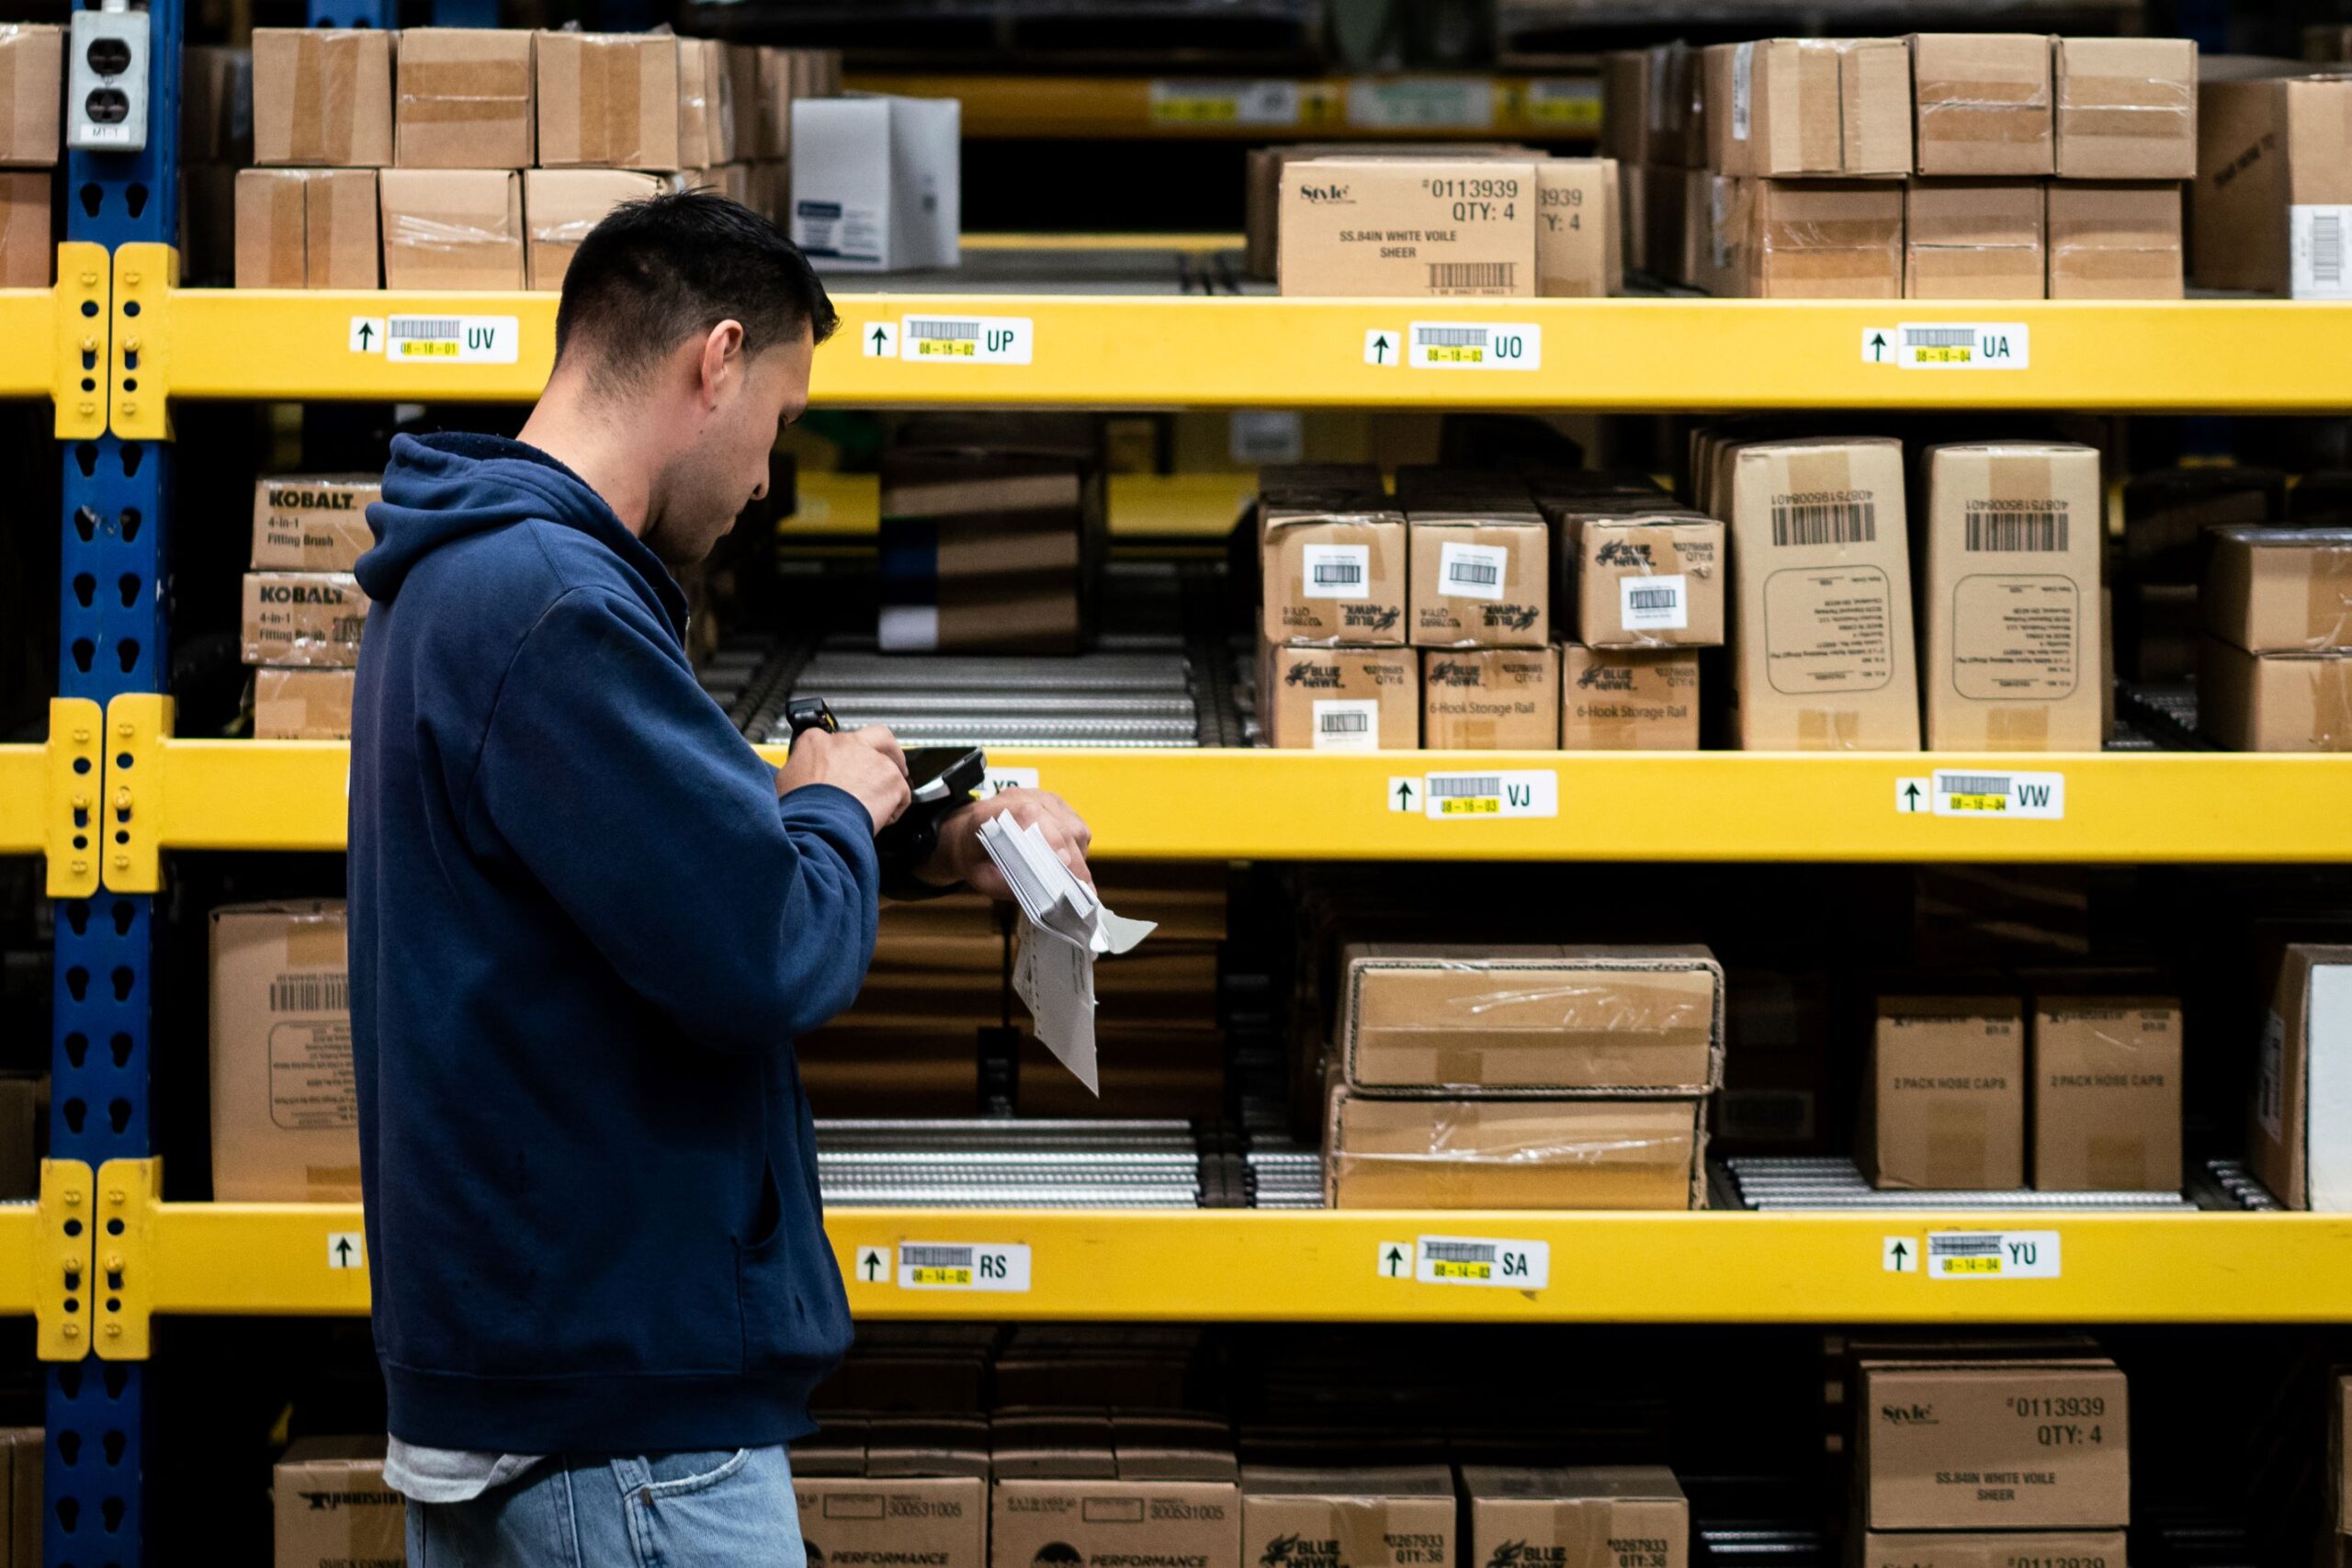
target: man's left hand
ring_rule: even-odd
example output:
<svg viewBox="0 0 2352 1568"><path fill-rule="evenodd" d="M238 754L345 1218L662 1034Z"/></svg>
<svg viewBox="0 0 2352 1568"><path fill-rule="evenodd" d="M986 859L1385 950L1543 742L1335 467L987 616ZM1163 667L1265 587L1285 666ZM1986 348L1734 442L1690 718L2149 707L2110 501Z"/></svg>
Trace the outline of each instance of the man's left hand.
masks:
<svg viewBox="0 0 2352 1568"><path fill-rule="evenodd" d="M1083 819L1057 794L1032 789L1009 789L956 810L940 824L938 848L915 872L917 879L941 887L964 884L994 899L1010 899L1013 895L980 841L980 825L992 817L1010 817L1016 826L1035 825L1073 876L1091 887L1092 877L1084 857L1091 844L1091 830Z"/></svg>

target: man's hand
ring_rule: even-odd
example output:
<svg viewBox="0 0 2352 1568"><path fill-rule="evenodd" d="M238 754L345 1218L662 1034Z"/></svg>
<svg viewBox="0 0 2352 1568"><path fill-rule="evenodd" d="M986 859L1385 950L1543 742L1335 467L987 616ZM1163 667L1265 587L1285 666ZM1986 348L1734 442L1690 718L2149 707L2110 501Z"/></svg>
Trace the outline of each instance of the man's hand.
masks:
<svg viewBox="0 0 2352 1568"><path fill-rule="evenodd" d="M956 810L940 824L938 848L915 872L917 879L941 887L964 884L994 899L1011 899L1012 893L980 841L979 826L989 818L1010 817L1015 825L1035 824L1048 845L1075 877L1091 886L1093 879L1084 858L1091 844L1091 829L1059 795L1034 789L1009 789Z"/></svg>
<svg viewBox="0 0 2352 1568"><path fill-rule="evenodd" d="M776 777L779 796L812 784L831 784L851 794L869 813L876 834L897 819L911 802L907 762L898 741L887 728L872 726L846 731L805 730L792 739L786 763Z"/></svg>

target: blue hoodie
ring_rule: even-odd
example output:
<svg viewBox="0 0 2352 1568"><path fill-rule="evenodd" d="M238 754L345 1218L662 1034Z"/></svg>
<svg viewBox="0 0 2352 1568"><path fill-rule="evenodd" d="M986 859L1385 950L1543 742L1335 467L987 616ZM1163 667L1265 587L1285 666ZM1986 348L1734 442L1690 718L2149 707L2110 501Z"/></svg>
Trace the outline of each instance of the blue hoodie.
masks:
<svg viewBox="0 0 2352 1568"><path fill-rule="evenodd" d="M778 799L775 774L698 685L683 648L685 599L662 563L574 473L531 447L492 436L396 438L358 579L373 603L357 674L349 802L350 981L376 1343L389 1393L389 1430L411 1445L527 1453L637 1452L770 1445L808 1432L806 1395L848 1346L847 1302L822 1226L811 1121L790 1043L853 1001L876 937L877 874L869 815L847 792L819 784Z"/></svg>

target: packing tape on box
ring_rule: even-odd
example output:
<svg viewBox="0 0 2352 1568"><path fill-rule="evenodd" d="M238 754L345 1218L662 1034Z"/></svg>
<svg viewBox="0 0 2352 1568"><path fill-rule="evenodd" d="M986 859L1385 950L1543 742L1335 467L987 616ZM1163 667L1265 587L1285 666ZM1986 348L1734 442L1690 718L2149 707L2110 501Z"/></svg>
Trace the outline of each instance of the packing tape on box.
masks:
<svg viewBox="0 0 2352 1568"><path fill-rule="evenodd" d="M1797 85L1799 100L1838 102L1841 89L1841 49L1823 46L1816 40L1799 40ZM1799 116L1799 154L1802 166L1809 170L1836 171L1843 168L1842 123L1839 116Z"/></svg>
<svg viewBox="0 0 2352 1568"><path fill-rule="evenodd" d="M2309 663L2313 719L2312 750L2352 750L2352 658L2332 657L2299 661Z"/></svg>
<svg viewBox="0 0 2352 1568"><path fill-rule="evenodd" d="M2304 646L2314 652L2343 648L2352 643L2352 545L2329 545L2314 548L2309 586Z"/></svg>
<svg viewBox="0 0 2352 1568"><path fill-rule="evenodd" d="M241 276L237 281L243 286L300 288L308 287L308 175L306 170L251 170L266 180L267 214L265 224L273 239L290 233L303 236L303 244L287 248L274 243L266 248L270 265L266 276L249 281ZM280 260L292 264L280 269Z"/></svg>
<svg viewBox="0 0 2352 1568"><path fill-rule="evenodd" d="M498 122L521 115L527 120L531 107L530 61L444 61L403 62L399 71L401 118L418 124Z"/></svg>
<svg viewBox="0 0 2352 1568"><path fill-rule="evenodd" d="M337 29L302 31L297 35L290 144L292 158L304 164L340 164L349 162L356 135L357 112L360 97L357 82L360 59L368 37L364 31Z"/></svg>
<svg viewBox="0 0 2352 1568"><path fill-rule="evenodd" d="M2132 75L2068 76L2064 98L2057 109L2062 132L2070 136L2191 140L2194 134L2194 96L2189 85L2184 81Z"/></svg>
<svg viewBox="0 0 2352 1568"><path fill-rule="evenodd" d="M1848 750L1859 749L1863 726L1860 712L1851 709L1805 707L1796 713L1796 749L1800 750Z"/></svg>
<svg viewBox="0 0 2352 1568"><path fill-rule="evenodd" d="M647 151L639 143L641 96L639 40L635 38L585 38L571 56L577 77L581 162L611 167L643 161Z"/></svg>
<svg viewBox="0 0 2352 1568"><path fill-rule="evenodd" d="M385 233L386 244L403 248L450 251L480 246L509 244L514 238L502 228L493 229L429 218L409 213L395 214Z"/></svg>
<svg viewBox="0 0 2352 1568"><path fill-rule="evenodd" d="M2053 132L2049 112L2051 99L2047 81L2025 82L1964 78L1929 79L1918 83L1917 106L1922 140L1929 137L1929 121L1934 121L1932 136L1939 141L2007 144L2047 141Z"/></svg>

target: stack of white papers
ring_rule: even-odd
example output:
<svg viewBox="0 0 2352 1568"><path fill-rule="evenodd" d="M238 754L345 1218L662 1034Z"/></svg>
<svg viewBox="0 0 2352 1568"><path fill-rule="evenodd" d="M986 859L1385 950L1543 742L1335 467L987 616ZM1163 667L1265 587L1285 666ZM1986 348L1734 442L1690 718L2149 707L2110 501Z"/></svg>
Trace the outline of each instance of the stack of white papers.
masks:
<svg viewBox="0 0 2352 1568"><path fill-rule="evenodd" d="M1096 1002L1092 974L1096 955L1127 953L1156 928L1156 922L1123 919L1111 911L1066 868L1035 825L1017 826L1000 816L982 822L982 843L1023 911L1013 978L1015 990L1032 1012L1039 1040L1093 1093L1100 1094L1094 1024Z"/></svg>

